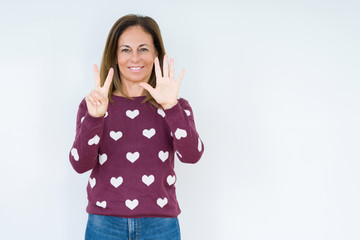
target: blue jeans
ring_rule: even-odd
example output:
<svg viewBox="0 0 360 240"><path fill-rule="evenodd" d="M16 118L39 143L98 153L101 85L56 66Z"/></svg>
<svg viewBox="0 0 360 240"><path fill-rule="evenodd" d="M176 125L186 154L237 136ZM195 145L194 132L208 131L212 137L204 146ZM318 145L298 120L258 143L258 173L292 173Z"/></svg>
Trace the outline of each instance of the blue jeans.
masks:
<svg viewBox="0 0 360 240"><path fill-rule="evenodd" d="M99 215L89 214L85 236L85 240L180 240L180 230L178 218L125 218Z"/></svg>

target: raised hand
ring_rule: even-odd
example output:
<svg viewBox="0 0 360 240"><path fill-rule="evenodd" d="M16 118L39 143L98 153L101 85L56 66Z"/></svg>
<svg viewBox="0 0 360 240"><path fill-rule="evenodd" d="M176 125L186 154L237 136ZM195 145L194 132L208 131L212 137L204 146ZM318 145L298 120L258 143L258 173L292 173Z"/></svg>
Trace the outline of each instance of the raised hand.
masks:
<svg viewBox="0 0 360 240"><path fill-rule="evenodd" d="M92 90L89 95L87 95L85 99L86 101L88 112L91 116L96 117L100 117L104 116L107 110L109 101L108 96L109 89L113 78L114 72L113 68L110 69L104 84L101 88L100 83L100 74L98 70L98 66L94 63L93 70L94 68L95 84L95 89Z"/></svg>
<svg viewBox="0 0 360 240"><path fill-rule="evenodd" d="M153 97L156 101L159 104L165 109L169 109L177 104L177 98L180 84L185 72L184 69L181 72L179 77L175 80L174 77L174 60L170 58L170 67L169 69L168 56L165 54L163 64L163 75L162 75L158 57L156 57L154 62L155 66L156 82L156 87L154 88L147 83L143 82L139 83L139 85L146 89Z"/></svg>

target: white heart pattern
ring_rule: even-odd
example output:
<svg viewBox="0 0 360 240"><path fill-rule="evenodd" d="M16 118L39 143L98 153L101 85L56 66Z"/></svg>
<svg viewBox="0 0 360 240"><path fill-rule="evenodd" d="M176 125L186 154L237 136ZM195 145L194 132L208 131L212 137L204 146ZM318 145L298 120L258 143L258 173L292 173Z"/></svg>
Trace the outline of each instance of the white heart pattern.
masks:
<svg viewBox="0 0 360 240"><path fill-rule="evenodd" d="M96 179L94 178L89 178L89 183L92 189L96 184Z"/></svg>
<svg viewBox="0 0 360 240"><path fill-rule="evenodd" d="M170 185L174 184L176 179L174 174L174 176L169 175L167 178L167 183Z"/></svg>
<svg viewBox="0 0 360 240"><path fill-rule="evenodd" d="M112 177L110 181L111 184L116 188L117 188L123 183L123 179L120 175L118 178Z"/></svg>
<svg viewBox="0 0 360 240"><path fill-rule="evenodd" d="M71 153L71 154L76 162L77 160L78 162L79 158L78 152L76 148L72 148Z"/></svg>
<svg viewBox="0 0 360 240"><path fill-rule="evenodd" d="M106 201L102 201L102 202L97 201L96 204L96 205L105 209L107 204Z"/></svg>
<svg viewBox="0 0 360 240"><path fill-rule="evenodd" d="M198 140L198 151L201 152L202 150L202 143L199 137Z"/></svg>
<svg viewBox="0 0 360 240"><path fill-rule="evenodd" d="M84 115L81 119L81 123L82 123L85 117Z"/></svg>
<svg viewBox="0 0 360 240"><path fill-rule="evenodd" d="M127 110L126 113L126 114L129 118L133 119L139 115L139 110L136 109L132 111L131 110Z"/></svg>
<svg viewBox="0 0 360 240"><path fill-rule="evenodd" d="M179 140L183 137L184 139L187 135L187 134L186 130L185 130L178 128L177 129L175 132L175 137Z"/></svg>
<svg viewBox="0 0 360 240"><path fill-rule="evenodd" d="M104 116L105 119L108 115L108 113L107 110Z"/></svg>
<svg viewBox="0 0 360 240"><path fill-rule="evenodd" d="M158 108L157 113L160 115L164 118L165 116L165 112L160 108Z"/></svg>
<svg viewBox="0 0 360 240"><path fill-rule="evenodd" d="M191 112L188 110L184 110L188 117L189 116L191 115Z"/></svg>
<svg viewBox="0 0 360 240"><path fill-rule="evenodd" d="M164 199L158 198L157 200L157 204L162 208L168 203L168 199L165 197Z"/></svg>
<svg viewBox="0 0 360 240"><path fill-rule="evenodd" d="M96 183L96 179L94 178L90 178L89 176L89 183L91 188L94 188Z"/></svg>
<svg viewBox="0 0 360 240"><path fill-rule="evenodd" d="M162 162L164 162L168 159L169 155L169 152L168 151L164 152L165 151L160 151L158 155L158 156Z"/></svg>
<svg viewBox="0 0 360 240"><path fill-rule="evenodd" d="M105 153L103 154L99 154L99 161L100 165L103 165L107 160L108 159L106 154Z"/></svg>
<svg viewBox="0 0 360 240"><path fill-rule="evenodd" d="M121 131L115 132L116 131L111 131L110 133L110 137L114 139L116 141L121 138L123 134L122 133Z"/></svg>
<svg viewBox="0 0 360 240"><path fill-rule="evenodd" d="M148 175L150 176L144 175L142 177L142 181L148 186L149 186L153 183L155 179L153 175Z"/></svg>
<svg viewBox="0 0 360 240"><path fill-rule="evenodd" d="M132 201L128 199L128 200L125 201L125 205L130 209L132 210L138 206L139 202L137 199L132 200Z"/></svg>
<svg viewBox="0 0 360 240"><path fill-rule="evenodd" d="M133 163L138 159L140 155L139 152L135 152L133 153L129 152L126 154L126 158L132 163Z"/></svg>
<svg viewBox="0 0 360 240"><path fill-rule="evenodd" d="M154 136L156 132L154 128L150 128L152 129L147 130L149 129L144 129L143 131L143 135L149 139L153 136Z"/></svg>
<svg viewBox="0 0 360 240"><path fill-rule="evenodd" d="M99 143L100 139L101 138L97 135L96 134L93 138L88 141L88 145L93 145L93 144L97 145Z"/></svg>

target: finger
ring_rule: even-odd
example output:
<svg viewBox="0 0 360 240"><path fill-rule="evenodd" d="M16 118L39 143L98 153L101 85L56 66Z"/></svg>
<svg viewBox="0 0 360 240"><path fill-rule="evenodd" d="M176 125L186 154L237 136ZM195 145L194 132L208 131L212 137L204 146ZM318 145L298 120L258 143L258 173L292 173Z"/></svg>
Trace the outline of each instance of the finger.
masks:
<svg viewBox="0 0 360 240"><path fill-rule="evenodd" d="M101 100L102 98L101 93L100 93L96 90L92 90L90 93L91 96L92 94L92 97L96 100Z"/></svg>
<svg viewBox="0 0 360 240"><path fill-rule="evenodd" d="M159 60L157 56L155 59L154 65L155 63L155 69L156 79L158 79L162 78L162 76Z"/></svg>
<svg viewBox="0 0 360 240"><path fill-rule="evenodd" d="M100 74L98 70L98 67L95 63L93 66L94 73L95 87L96 88L100 87Z"/></svg>
<svg viewBox="0 0 360 240"><path fill-rule="evenodd" d="M177 80L178 84L180 84L184 76L185 72L185 71L183 68Z"/></svg>
<svg viewBox="0 0 360 240"><path fill-rule="evenodd" d="M103 87L106 91L106 95L109 91L109 89L113 79L114 74L114 70L112 67L109 71Z"/></svg>
<svg viewBox="0 0 360 240"><path fill-rule="evenodd" d="M164 75L162 76L166 77L169 77L169 66L168 61L168 57L165 53L163 61L163 73Z"/></svg>
<svg viewBox="0 0 360 240"><path fill-rule="evenodd" d="M96 105L95 101L92 95L90 93L86 98L86 100L89 104L94 105Z"/></svg>
<svg viewBox="0 0 360 240"><path fill-rule="evenodd" d="M92 90L90 94L93 99L95 103L95 104L100 105L101 103L101 97L99 93L98 93L94 90Z"/></svg>
<svg viewBox="0 0 360 240"><path fill-rule="evenodd" d="M148 91L152 96L153 94L155 89L150 85L148 83L142 82L138 84L140 85L139 86L143 87L144 89Z"/></svg>
<svg viewBox="0 0 360 240"><path fill-rule="evenodd" d="M174 70L175 72L174 65L174 60L172 57L170 60L170 78L173 79L174 79Z"/></svg>

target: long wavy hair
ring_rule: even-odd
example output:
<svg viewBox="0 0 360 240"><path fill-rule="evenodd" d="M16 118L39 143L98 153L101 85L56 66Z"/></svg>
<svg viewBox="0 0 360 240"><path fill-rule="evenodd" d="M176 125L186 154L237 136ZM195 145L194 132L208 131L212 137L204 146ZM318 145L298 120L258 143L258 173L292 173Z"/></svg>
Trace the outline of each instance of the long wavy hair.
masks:
<svg viewBox="0 0 360 240"><path fill-rule="evenodd" d="M112 68L114 69L114 73L113 80L110 87L108 97L110 102L113 104L113 101L111 97L114 91L119 90L122 95L128 98L133 99L124 93L120 76L120 72L116 61L117 55L118 40L122 33L128 28L134 26L140 26L145 32L149 33L152 37L154 46L157 52L160 64L161 70L162 71L163 62L163 58L165 54L165 50L159 27L157 23L151 18L147 16L136 15L134 14L130 14L122 17L115 22L111 29L107 38L106 44L104 50L100 70L100 74L101 86L103 86L107 76L109 70ZM149 101L153 106L159 107L154 98L150 94L146 89L146 97L144 102ZM148 82L152 87L156 87L156 77L154 68L153 66L152 72L150 78Z"/></svg>

